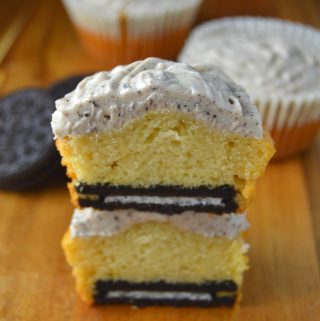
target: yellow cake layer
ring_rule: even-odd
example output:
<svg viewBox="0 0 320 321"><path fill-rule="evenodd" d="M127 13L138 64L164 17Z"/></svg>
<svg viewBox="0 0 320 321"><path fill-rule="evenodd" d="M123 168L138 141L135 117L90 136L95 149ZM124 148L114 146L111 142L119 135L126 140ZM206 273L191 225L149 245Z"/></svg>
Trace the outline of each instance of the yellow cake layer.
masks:
<svg viewBox="0 0 320 321"><path fill-rule="evenodd" d="M244 250L244 242L241 236L233 240L219 237L208 238L195 233L189 233L169 224L152 222L134 225L130 228L110 237L97 236L93 237L71 238L69 230L65 235L62 243L68 262L72 266L77 286L77 290L86 301L93 302L94 285L97 280L123 280L135 282L164 280L170 282L191 282L200 283L206 281L215 281L234 280L240 288L242 283L243 273L248 267L248 260Z"/></svg>
<svg viewBox="0 0 320 321"><path fill-rule="evenodd" d="M147 186L160 184L165 185L176 185L193 186L206 185L217 186L229 183L241 192L238 201L243 212L254 189L255 180L262 175L267 164L274 152L273 142L266 133L263 139L248 138L211 129L206 125L183 113L164 111L154 111L148 113L140 119L130 122L120 130L104 133L94 133L77 137L71 137L57 140L57 146L63 158L63 162L67 167L69 176L75 180L88 184L107 183L118 185Z"/></svg>

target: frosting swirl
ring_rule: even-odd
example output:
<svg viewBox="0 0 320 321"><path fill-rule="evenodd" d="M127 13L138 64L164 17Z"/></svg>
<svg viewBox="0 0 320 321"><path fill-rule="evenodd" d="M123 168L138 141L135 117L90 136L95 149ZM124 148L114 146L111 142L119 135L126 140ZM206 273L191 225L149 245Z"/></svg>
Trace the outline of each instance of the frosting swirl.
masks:
<svg viewBox="0 0 320 321"><path fill-rule="evenodd" d="M124 66L119 66L109 72L100 72L88 77L79 83L76 89L63 98L56 101L56 109L52 118L52 128L56 137L75 136L98 132L105 132L121 128L128 122L141 117L148 112L154 110L167 110L189 114L196 119L213 128L246 136L258 138L262 138L262 129L260 115L244 89L235 83L220 70L209 64L196 65L192 67L186 64L173 62L156 58L149 58Z"/></svg>

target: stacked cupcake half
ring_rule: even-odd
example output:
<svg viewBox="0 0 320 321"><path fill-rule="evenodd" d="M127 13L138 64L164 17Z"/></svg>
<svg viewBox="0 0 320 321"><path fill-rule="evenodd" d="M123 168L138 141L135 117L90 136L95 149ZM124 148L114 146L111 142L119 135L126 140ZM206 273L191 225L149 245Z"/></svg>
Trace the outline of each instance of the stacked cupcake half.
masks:
<svg viewBox="0 0 320 321"><path fill-rule="evenodd" d="M248 226L246 212L257 178L261 176L274 151L270 138L262 129L260 116L245 91L219 70L209 65L190 66L154 58L150 58L125 66L118 67L110 72L100 72L82 81L74 91L57 101L52 125L58 147L71 179L69 186L72 200L76 208L69 229L63 238L63 247L68 261L73 269L78 291L86 302L101 304L129 304L138 306L159 305L188 306L233 306L239 300L244 271L248 268L247 245L242 237Z"/></svg>

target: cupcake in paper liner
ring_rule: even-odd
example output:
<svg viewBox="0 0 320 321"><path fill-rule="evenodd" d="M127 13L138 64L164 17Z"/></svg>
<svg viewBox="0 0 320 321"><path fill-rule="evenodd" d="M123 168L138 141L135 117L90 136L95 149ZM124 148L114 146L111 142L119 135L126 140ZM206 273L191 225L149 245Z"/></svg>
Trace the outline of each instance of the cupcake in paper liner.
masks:
<svg viewBox="0 0 320 321"><path fill-rule="evenodd" d="M120 64L125 64L151 56L171 59L175 59L182 47L191 27L202 0L81 0L63 0L64 4L84 46L92 56L105 63L106 67L110 68Z"/></svg>
<svg viewBox="0 0 320 321"><path fill-rule="evenodd" d="M201 25L192 32L178 60L189 63L208 62L219 66L236 81L244 86L254 100L261 113L264 124L268 127L275 142L277 152L275 158L285 158L304 150L310 145L320 126L320 32L310 27L277 19L247 17L216 19Z"/></svg>

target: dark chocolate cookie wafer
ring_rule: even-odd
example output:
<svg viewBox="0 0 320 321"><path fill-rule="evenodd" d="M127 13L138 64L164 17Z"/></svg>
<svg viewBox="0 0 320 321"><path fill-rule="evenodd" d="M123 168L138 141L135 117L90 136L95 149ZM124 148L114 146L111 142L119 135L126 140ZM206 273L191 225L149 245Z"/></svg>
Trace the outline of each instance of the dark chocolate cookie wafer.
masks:
<svg viewBox="0 0 320 321"><path fill-rule="evenodd" d="M49 94L51 95L54 101L65 96L68 93L74 90L80 81L86 77L88 75L76 75L78 76L73 76L62 80L55 83L51 86L48 89Z"/></svg>
<svg viewBox="0 0 320 321"><path fill-rule="evenodd" d="M55 148L50 125L51 119L51 115L55 108L54 101L46 91L41 89L27 89L18 91L4 98L0 102L0 188L12 190L17 190L26 189L40 185L54 177L61 171L60 158Z"/></svg>

